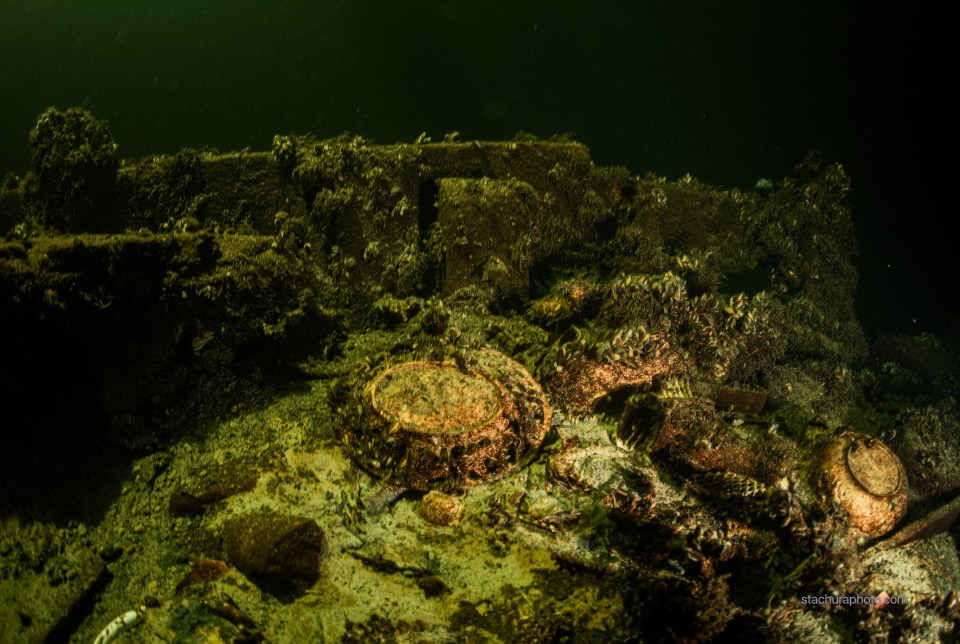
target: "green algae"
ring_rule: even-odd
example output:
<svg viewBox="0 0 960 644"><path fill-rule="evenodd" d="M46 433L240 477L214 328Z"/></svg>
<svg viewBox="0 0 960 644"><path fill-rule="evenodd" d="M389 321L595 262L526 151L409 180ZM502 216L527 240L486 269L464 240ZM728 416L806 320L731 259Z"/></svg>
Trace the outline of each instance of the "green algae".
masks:
<svg viewBox="0 0 960 644"><path fill-rule="evenodd" d="M773 443L796 442L802 473L817 446L847 422L868 429L896 413L864 404L864 338L853 313L852 233L844 168L812 154L771 193L748 193L593 166L586 146L570 141L457 142L378 145L359 137L278 136L271 152L193 151L117 163L103 125L82 111L53 112L37 126L35 170L0 189L0 221L13 223L0 248L0 294L10 333L4 351L4 405L32 435L16 435L5 476L7 515L34 508L28 525L5 524L1 557L9 578L28 585L56 611L21 605L2 622L25 641L55 631L91 639L108 620L142 603L148 607L142 637L358 641L580 641L773 633L801 592L856 592L856 545L844 540L841 521L802 476L765 481L764 494L729 493L751 481L689 470L689 450L706 441L751 446L773 460ZM609 396L582 418L563 413L529 466L488 484L456 491L465 517L455 526L433 526L419 516L417 493L397 493L375 513L363 501L377 497L382 477L358 469L343 441L338 394L400 357L434 347L455 359L481 347L493 347L520 362L545 386L576 359L629 367L649 359L653 334L679 356L675 370L640 389ZM238 570L223 539L231 520L273 512L310 518L329 541L314 583L279 597ZM676 463L649 453L660 422L671 409L718 387L765 393L763 413L713 409L690 435ZM57 530L71 515L35 511L49 472L81 459L100 477L94 511L76 515L84 529ZM180 585L194 560L224 560L229 573L207 583ZM42 473L12 462L41 452L50 443L54 466ZM950 413L928 410L909 417L914 426ZM51 536L37 553L27 544L38 530ZM204 501L172 513L185 492ZM74 574L70 601L53 600ZM862 617L852 610L841 616L844 630ZM728 485L711 497L704 480Z"/></svg>

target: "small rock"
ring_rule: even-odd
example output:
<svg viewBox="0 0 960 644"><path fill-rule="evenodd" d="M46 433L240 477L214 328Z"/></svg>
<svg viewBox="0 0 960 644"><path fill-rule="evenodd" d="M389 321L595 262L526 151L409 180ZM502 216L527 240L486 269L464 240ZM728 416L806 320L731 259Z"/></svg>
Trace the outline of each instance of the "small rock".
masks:
<svg viewBox="0 0 960 644"><path fill-rule="evenodd" d="M436 597L449 592L449 589L443 581L439 577L433 576L429 576L418 579L417 584L419 588L423 591L426 598Z"/></svg>
<svg viewBox="0 0 960 644"><path fill-rule="evenodd" d="M458 523L462 516L464 509L462 504L456 497L437 491L431 491L424 496L419 505L418 512L425 521L438 526L448 526Z"/></svg>
<svg viewBox="0 0 960 644"><path fill-rule="evenodd" d="M199 515L208 505L253 488L257 482L258 474L255 468L241 459L234 459L216 467L206 470L195 478L189 480L175 490L170 497L169 510L173 516L188 517Z"/></svg>
<svg viewBox="0 0 960 644"><path fill-rule="evenodd" d="M178 591L191 585L196 585L215 581L220 579L228 573L229 569L227 565L219 560L202 558L195 561L187 573L177 586Z"/></svg>
<svg viewBox="0 0 960 644"><path fill-rule="evenodd" d="M109 563L117 560L122 556L124 552L121 546L114 544L107 544L109 545L104 545L98 550L98 554L102 560Z"/></svg>
<svg viewBox="0 0 960 644"><path fill-rule="evenodd" d="M236 518L227 524L223 533L224 547L228 560L239 570L265 590L276 595L287 595L301 592L315 583L319 576L320 559L324 551L324 534L316 522L310 519L271 512L265 512Z"/></svg>

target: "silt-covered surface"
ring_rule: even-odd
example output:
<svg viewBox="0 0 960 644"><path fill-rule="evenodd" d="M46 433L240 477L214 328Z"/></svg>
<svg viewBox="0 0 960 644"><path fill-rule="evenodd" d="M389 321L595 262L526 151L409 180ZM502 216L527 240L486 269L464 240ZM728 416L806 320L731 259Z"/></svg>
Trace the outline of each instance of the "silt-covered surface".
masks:
<svg viewBox="0 0 960 644"><path fill-rule="evenodd" d="M0 301L5 331L2 372L5 439L0 547L0 630L12 641L90 641L118 615L139 611L118 637L131 641L336 641L509 642L706 641L717 636L838 641L896 635L921 641L953 633L960 573L951 517L923 524L958 486L955 353L935 338L888 338L869 348L854 314L854 242L844 168L813 153L773 187L744 192L594 166L584 145L568 140L458 141L378 145L359 137L277 136L271 152L192 151L138 160L120 160L106 125L81 110L49 110L32 133L34 172L5 178L0 195ZM828 456L882 492L911 490L906 518L893 503L870 504L872 525L911 524L919 537L888 548L851 522L852 511L822 482ZM838 440L891 447L878 474L862 456L830 456ZM810 605L804 596L877 596L907 597L903 605ZM386 399L392 409L377 409L370 394L388 373L401 373ZM436 400L473 383L460 401ZM451 409L475 422L461 428Z"/></svg>

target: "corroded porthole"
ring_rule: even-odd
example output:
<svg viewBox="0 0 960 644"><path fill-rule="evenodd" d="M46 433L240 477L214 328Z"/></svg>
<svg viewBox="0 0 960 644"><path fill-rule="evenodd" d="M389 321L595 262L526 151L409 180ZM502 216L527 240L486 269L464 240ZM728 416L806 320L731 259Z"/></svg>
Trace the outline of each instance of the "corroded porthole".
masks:
<svg viewBox="0 0 960 644"><path fill-rule="evenodd" d="M483 349L469 353L465 360L414 360L386 367L372 377L355 385L352 400L343 418L346 441L360 466L399 485L420 489L469 485L500 476L518 464L527 453L540 444L550 427L552 412L540 387L520 364L493 350Z"/></svg>

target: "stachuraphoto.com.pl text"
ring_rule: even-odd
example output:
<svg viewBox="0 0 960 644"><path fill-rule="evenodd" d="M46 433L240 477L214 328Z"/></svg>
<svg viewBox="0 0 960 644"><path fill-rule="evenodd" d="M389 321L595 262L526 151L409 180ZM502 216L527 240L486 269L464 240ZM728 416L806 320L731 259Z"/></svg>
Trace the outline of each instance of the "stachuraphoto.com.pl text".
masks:
<svg viewBox="0 0 960 644"><path fill-rule="evenodd" d="M836 596L827 594L819 595L806 595L801 597L801 603L808 605L873 605L877 606L896 605L902 605L908 602L907 597L887 595L884 591L876 595L844 595Z"/></svg>

